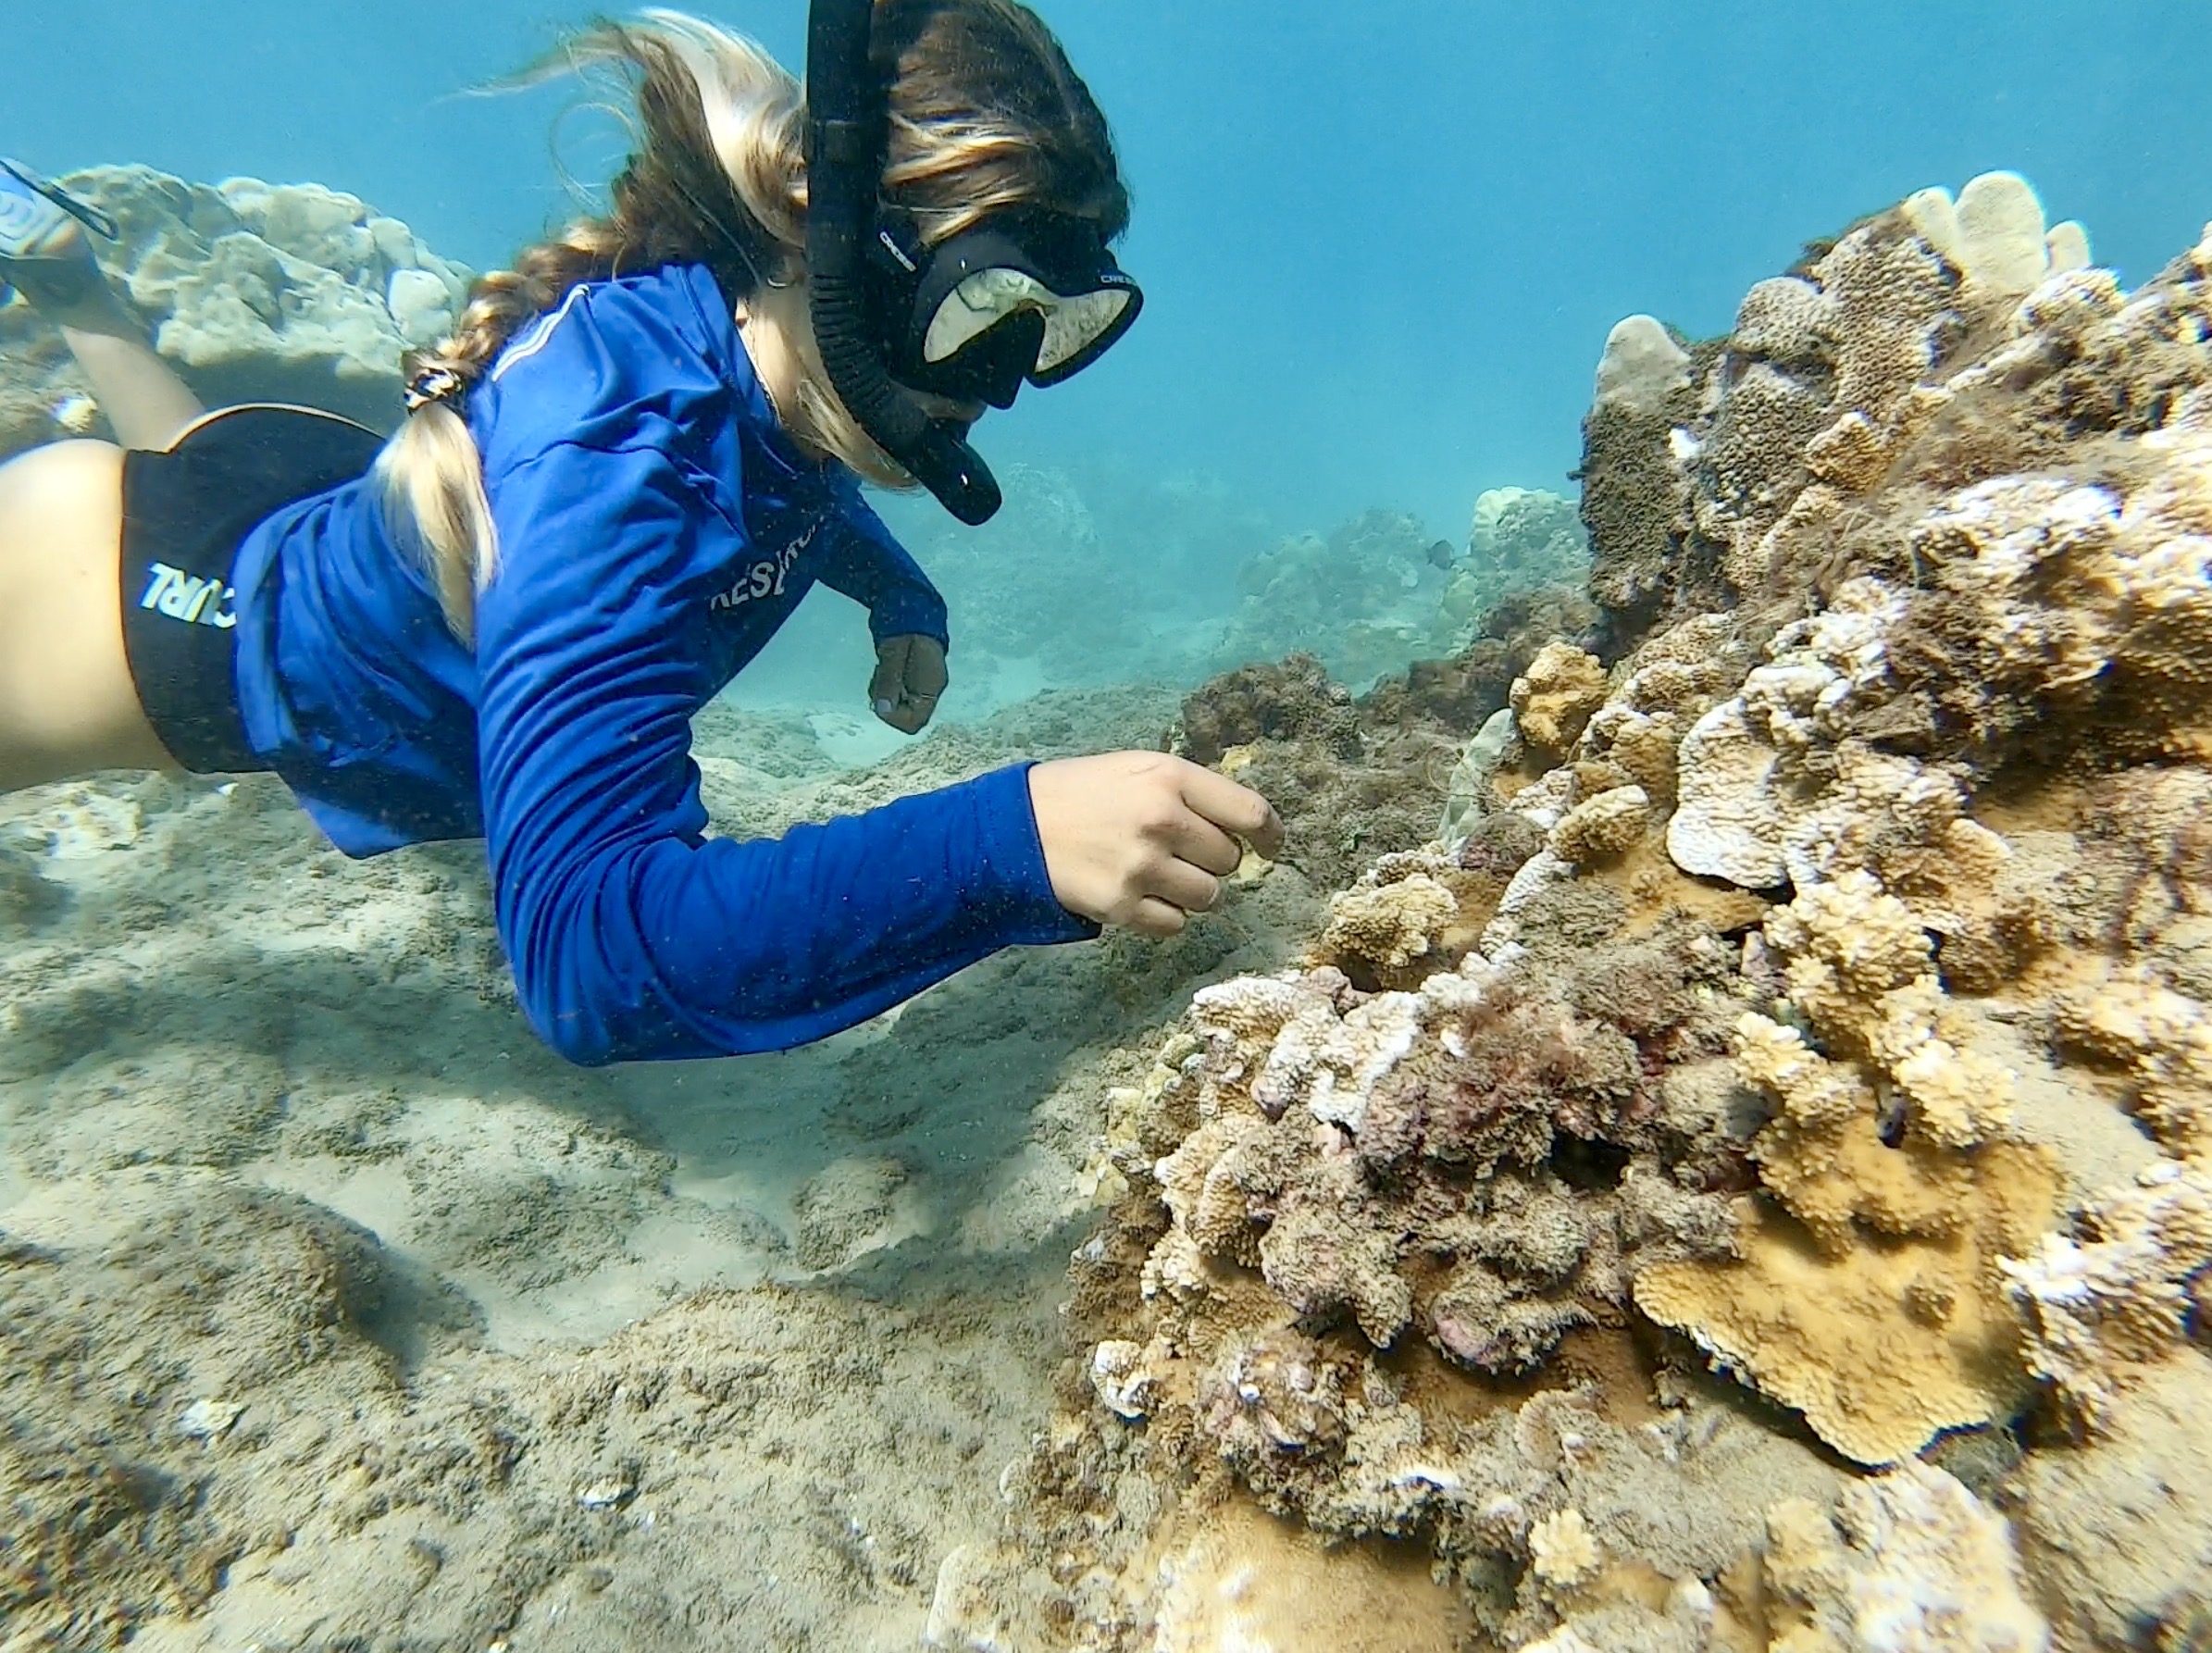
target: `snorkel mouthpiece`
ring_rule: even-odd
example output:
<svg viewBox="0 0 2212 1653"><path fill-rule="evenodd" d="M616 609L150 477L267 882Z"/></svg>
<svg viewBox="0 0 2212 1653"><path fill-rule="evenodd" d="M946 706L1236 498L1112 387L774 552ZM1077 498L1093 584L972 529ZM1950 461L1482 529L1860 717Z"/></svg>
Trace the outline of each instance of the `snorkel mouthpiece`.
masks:
<svg viewBox="0 0 2212 1653"><path fill-rule="evenodd" d="M886 96L870 56L873 0L814 0L810 9L808 59L808 203L806 245L813 324L830 385L862 429L963 523L976 527L994 516L1003 501L988 467L954 425L931 419L915 399L891 380L871 327L867 267L887 139Z"/></svg>

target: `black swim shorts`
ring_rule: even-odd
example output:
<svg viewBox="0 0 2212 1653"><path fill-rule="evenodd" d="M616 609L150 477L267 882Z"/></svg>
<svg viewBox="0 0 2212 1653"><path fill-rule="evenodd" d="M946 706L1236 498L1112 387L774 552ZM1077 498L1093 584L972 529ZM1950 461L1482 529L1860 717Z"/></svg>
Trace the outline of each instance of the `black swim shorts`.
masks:
<svg viewBox="0 0 2212 1653"><path fill-rule="evenodd" d="M199 421L168 452L129 451L122 468L121 599L125 651L143 709L163 745L183 769L196 773L242 773L268 768L252 751L238 711L230 570L242 540L264 519L284 506L364 475L383 440L354 422L304 408L250 404L218 411Z"/></svg>

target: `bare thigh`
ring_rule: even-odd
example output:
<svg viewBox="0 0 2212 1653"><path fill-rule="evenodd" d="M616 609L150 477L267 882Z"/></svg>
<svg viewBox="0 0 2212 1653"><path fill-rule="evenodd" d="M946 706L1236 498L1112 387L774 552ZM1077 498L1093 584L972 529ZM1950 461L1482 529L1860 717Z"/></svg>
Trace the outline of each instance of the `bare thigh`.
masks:
<svg viewBox="0 0 2212 1653"><path fill-rule="evenodd" d="M100 769L174 767L143 713L125 654L119 589L122 450L103 441L68 441L37 448L0 466L0 792Z"/></svg>

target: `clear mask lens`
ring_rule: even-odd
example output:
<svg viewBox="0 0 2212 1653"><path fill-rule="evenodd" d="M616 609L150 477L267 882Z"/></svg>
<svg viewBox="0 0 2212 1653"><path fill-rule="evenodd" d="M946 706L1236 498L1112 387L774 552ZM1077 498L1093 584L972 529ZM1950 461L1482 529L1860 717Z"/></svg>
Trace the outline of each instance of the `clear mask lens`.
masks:
<svg viewBox="0 0 2212 1653"><path fill-rule="evenodd" d="M938 307L924 338L924 360L933 366L947 361L991 327L1025 310L1043 316L1046 329L1035 369L1040 376L1081 355L1112 329L1130 303L1130 294L1117 289L1105 289L1065 299L1023 270L1000 267L976 271L962 281Z"/></svg>

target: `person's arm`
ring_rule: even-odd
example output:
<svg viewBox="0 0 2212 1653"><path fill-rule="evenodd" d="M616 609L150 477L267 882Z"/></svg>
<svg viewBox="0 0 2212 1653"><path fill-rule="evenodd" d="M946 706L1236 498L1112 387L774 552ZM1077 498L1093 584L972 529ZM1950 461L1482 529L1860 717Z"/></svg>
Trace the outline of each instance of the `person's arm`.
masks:
<svg viewBox="0 0 2212 1653"><path fill-rule="evenodd" d="M1054 899L1023 766L770 841L706 840L688 720L715 689L705 664L713 576L728 550L702 541L729 532L668 458L652 449L611 452L564 445L501 475L492 492L502 566L478 603L479 735L484 814L497 917L525 1012L550 1046L579 1064L786 1049L851 1025L1006 945L1074 939L1095 932Z"/></svg>
<svg viewBox="0 0 2212 1653"><path fill-rule="evenodd" d="M877 644L903 636L928 636L941 647L949 647L948 618L944 601L924 571L855 489L847 499L819 575L822 583L859 603L868 610L871 635Z"/></svg>

